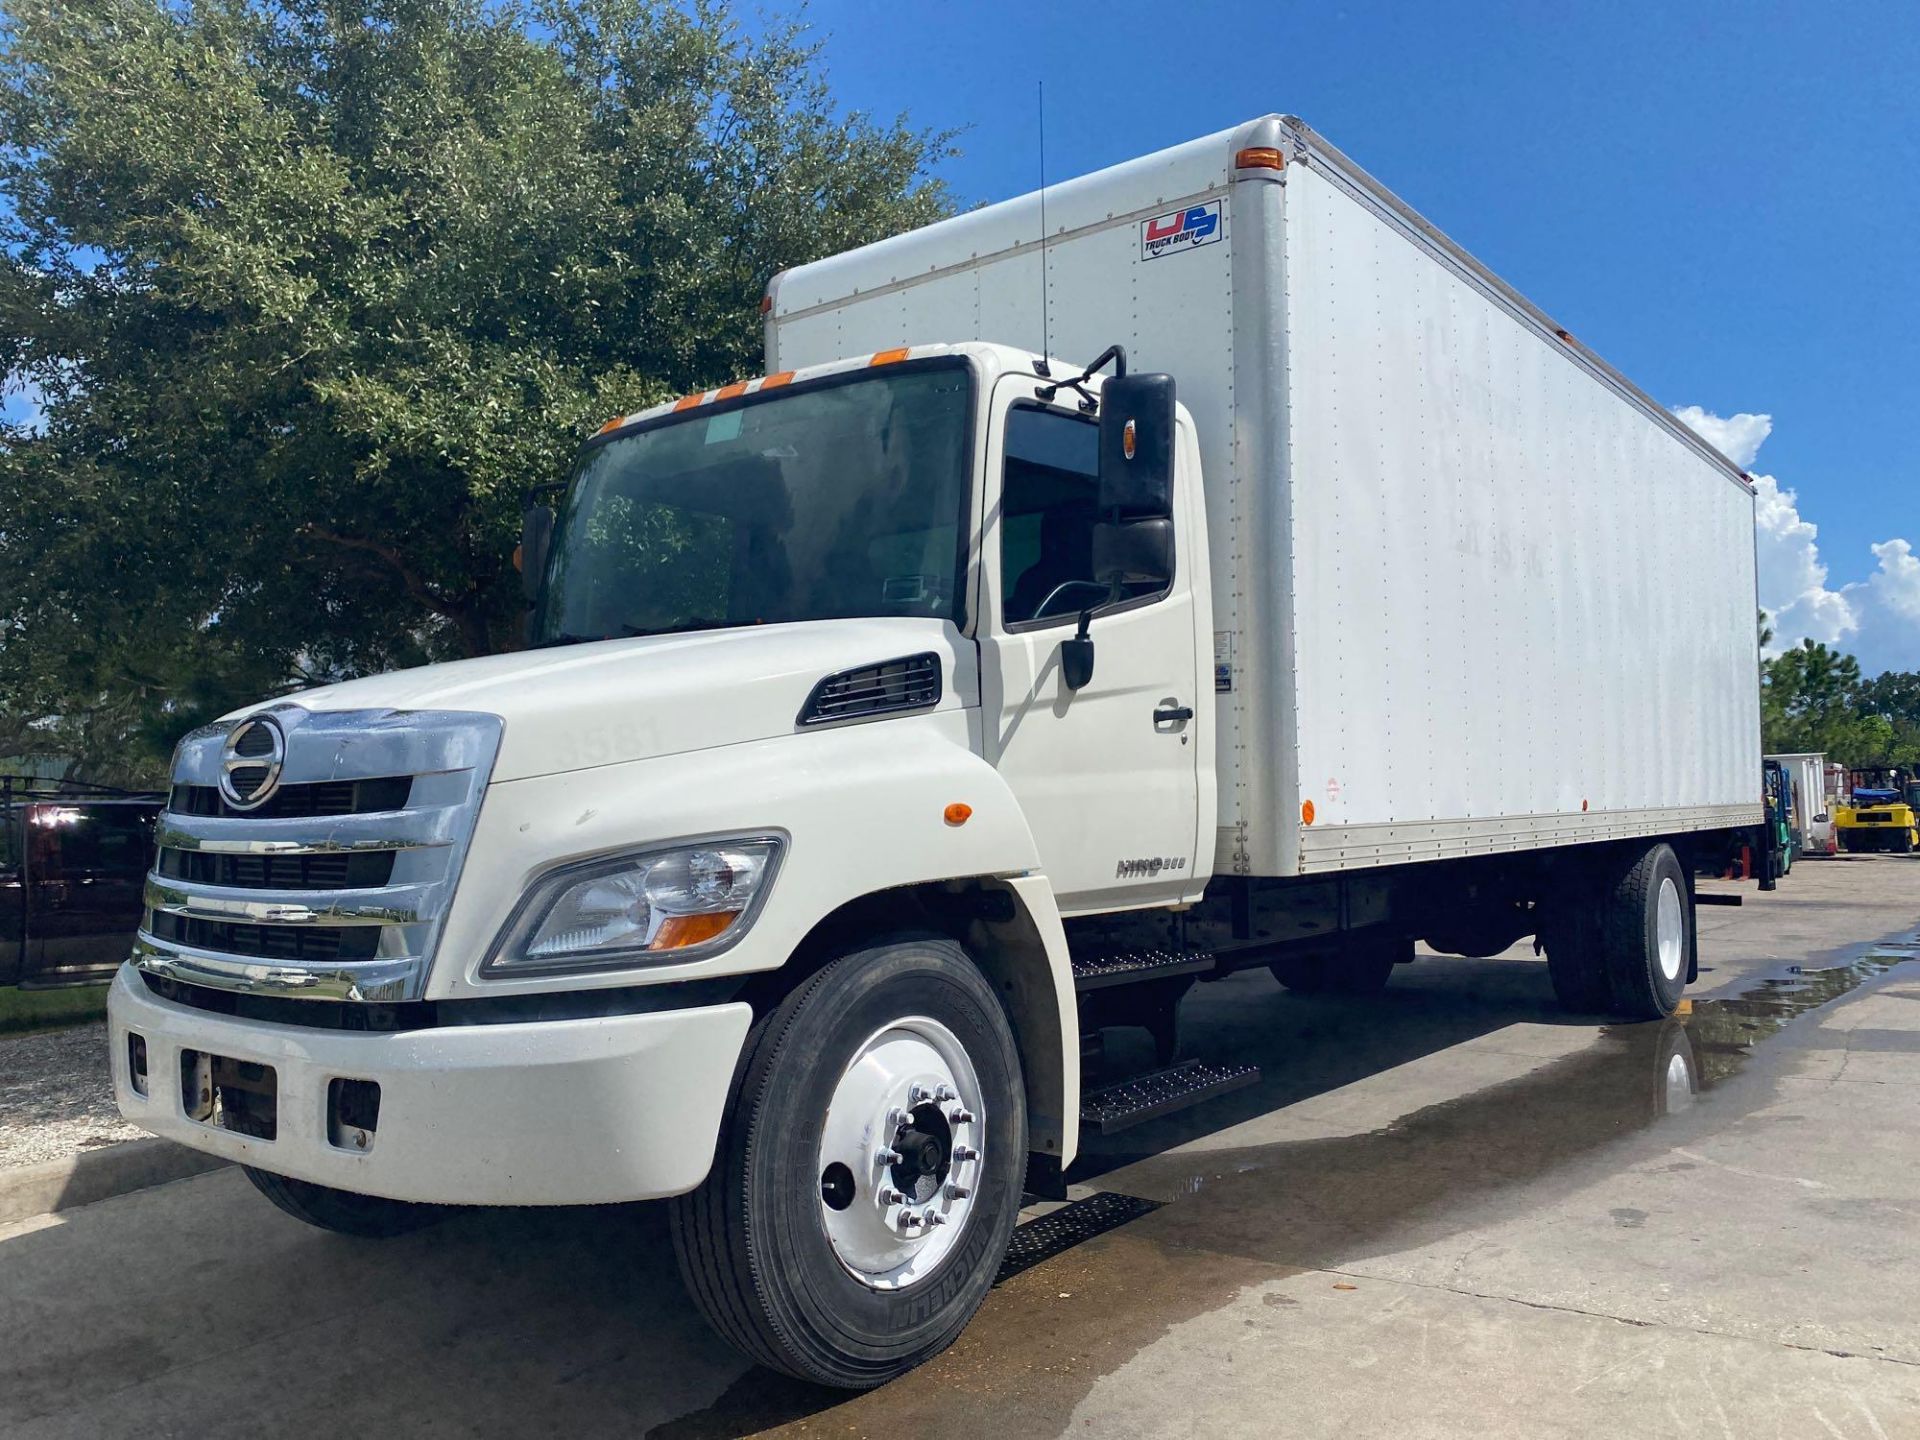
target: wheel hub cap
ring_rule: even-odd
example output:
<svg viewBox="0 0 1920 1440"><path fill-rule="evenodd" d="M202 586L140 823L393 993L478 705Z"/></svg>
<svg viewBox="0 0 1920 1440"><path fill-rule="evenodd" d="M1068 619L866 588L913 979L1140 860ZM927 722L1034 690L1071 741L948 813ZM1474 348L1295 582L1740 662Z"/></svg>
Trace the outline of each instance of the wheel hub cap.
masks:
<svg viewBox="0 0 1920 1440"><path fill-rule="evenodd" d="M983 1099L975 1067L949 1028L927 1017L907 1017L883 1028L858 1047L834 1089L823 1126L817 1173L821 1220L837 1259L857 1279L875 1289L901 1289L924 1279L957 1243L970 1217L985 1138Z"/></svg>
<svg viewBox="0 0 1920 1440"><path fill-rule="evenodd" d="M1681 899L1678 887L1670 877L1662 879L1657 899L1656 916L1656 934L1658 961L1664 976L1670 981L1678 981L1681 975L1685 932Z"/></svg>

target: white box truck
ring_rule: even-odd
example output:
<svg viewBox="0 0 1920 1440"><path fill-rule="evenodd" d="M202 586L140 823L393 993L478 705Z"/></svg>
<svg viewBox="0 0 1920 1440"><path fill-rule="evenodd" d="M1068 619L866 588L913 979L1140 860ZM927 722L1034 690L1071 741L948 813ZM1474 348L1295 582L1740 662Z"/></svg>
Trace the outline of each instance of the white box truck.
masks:
<svg viewBox="0 0 1920 1440"><path fill-rule="evenodd" d="M724 1336L767 1365L842 1387L876 1385L949 1344L987 1293L1027 1188L1055 1189L1086 1133L1116 1129L1253 1079L1227 1055L1180 1059L1174 1017L1195 981L1261 966L1295 989L1373 990L1415 947L1486 956L1537 935L1552 986L1577 1011L1647 1019L1672 1012L1693 970L1693 873L1716 869L1761 816L1752 493L1742 473L1295 119L1272 116L1050 190L992 207L777 276L766 300L768 374L615 420L587 443L558 507L530 506L522 547L532 604L529 650L354 681L247 708L181 741L136 951L112 990L113 1069L122 1112L157 1133L238 1161L281 1208L333 1230L387 1234L458 1204L546 1205L666 1198L688 1291ZM1120 1024L1152 1032L1165 1069L1082 1084L1083 1040Z"/></svg>

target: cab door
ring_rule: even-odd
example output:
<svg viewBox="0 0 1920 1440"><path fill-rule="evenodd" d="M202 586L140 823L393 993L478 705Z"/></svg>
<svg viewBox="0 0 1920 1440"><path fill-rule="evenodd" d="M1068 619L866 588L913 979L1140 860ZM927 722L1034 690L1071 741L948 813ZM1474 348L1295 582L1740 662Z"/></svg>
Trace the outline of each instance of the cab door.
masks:
<svg viewBox="0 0 1920 1440"><path fill-rule="evenodd" d="M1040 380L1006 375L995 388L989 419L986 514L983 536L982 692L986 755L1019 798L1061 910L1080 913L1171 903L1197 893L1207 878L1198 872L1202 725L1211 723L1210 692L1202 692L1199 635L1211 622L1204 613L1205 537L1190 496L1180 494L1194 448L1184 429L1175 447L1184 467L1175 480L1175 573L1165 586L1133 587L1115 602L1093 577L1092 544L1098 474L1098 428L1069 389L1043 399ZM1091 605L1095 661L1091 681L1076 691L1063 680L1061 643L1075 636L1079 614Z"/></svg>

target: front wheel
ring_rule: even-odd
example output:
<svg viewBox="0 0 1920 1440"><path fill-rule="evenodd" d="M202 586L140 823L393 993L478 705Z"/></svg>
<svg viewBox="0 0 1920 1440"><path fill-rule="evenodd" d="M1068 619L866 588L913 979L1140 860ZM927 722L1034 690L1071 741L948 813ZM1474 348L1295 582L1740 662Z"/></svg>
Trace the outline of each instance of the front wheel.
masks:
<svg viewBox="0 0 1920 1440"><path fill-rule="evenodd" d="M1020 1064L1011 1029L997 995L957 943L945 938L906 939L849 954L812 975L756 1022L747 1041L713 1167L700 1188L672 1202L672 1234L683 1278L693 1299L716 1330L750 1358L804 1380L851 1389L876 1387L950 1345L984 1299L1008 1245L1019 1208L1027 1142Z"/></svg>

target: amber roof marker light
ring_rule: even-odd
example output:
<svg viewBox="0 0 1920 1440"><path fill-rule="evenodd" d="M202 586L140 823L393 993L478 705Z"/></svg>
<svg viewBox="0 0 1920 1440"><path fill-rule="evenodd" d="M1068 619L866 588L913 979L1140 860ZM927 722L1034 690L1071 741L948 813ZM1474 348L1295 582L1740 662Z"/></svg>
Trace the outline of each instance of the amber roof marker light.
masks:
<svg viewBox="0 0 1920 1440"><path fill-rule="evenodd" d="M1248 147L1238 151L1234 158L1235 169L1261 169L1284 170L1288 160L1283 150L1276 147Z"/></svg>

